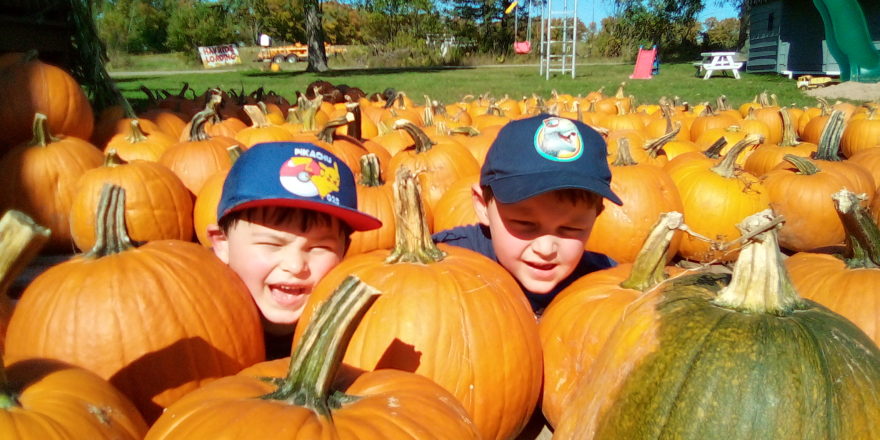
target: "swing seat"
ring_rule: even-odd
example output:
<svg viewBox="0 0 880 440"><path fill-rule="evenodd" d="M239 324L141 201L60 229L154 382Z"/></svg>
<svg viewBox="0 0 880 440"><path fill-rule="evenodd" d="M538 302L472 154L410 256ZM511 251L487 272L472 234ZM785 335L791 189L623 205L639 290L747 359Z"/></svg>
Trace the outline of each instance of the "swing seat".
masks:
<svg viewBox="0 0 880 440"><path fill-rule="evenodd" d="M514 50L516 54L526 54L530 53L531 49L531 45L530 41L517 41L513 43Z"/></svg>

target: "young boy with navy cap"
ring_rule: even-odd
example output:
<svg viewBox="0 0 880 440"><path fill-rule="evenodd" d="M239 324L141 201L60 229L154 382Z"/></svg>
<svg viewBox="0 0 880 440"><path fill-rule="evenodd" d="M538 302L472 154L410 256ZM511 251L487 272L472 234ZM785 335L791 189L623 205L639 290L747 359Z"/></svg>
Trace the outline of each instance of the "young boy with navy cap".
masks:
<svg viewBox="0 0 880 440"><path fill-rule="evenodd" d="M266 337L267 359L289 356L293 330L314 285L342 260L349 242L351 232L380 228L381 221L358 210L354 177L348 166L331 153L310 143L276 142L255 145L240 156L228 173L218 206L218 225L211 225L208 232L216 255L236 272L247 287L261 313Z"/></svg>
<svg viewBox="0 0 880 440"><path fill-rule="evenodd" d="M545 114L536 116L510 122L502 128L489 150L481 172L479 185L472 187L473 201L480 224L459 227L435 233L435 241L463 247L476 251L498 262L516 278L530 302L535 313L539 316L558 292L585 274L616 265L605 255L583 251L597 216L603 210L603 197L619 205L621 201L610 187L611 175L606 159L606 145L600 134L581 122Z"/></svg>

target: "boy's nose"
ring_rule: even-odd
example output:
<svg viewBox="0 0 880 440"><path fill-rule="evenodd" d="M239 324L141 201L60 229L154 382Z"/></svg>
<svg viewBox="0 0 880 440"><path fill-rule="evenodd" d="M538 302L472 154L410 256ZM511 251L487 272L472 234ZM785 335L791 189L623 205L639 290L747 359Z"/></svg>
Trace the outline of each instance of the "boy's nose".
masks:
<svg viewBox="0 0 880 440"><path fill-rule="evenodd" d="M304 257L299 252L291 251L292 252L287 252L282 255L278 265L280 269L297 276L307 274L308 270L308 266Z"/></svg>
<svg viewBox="0 0 880 440"><path fill-rule="evenodd" d="M554 257L557 251L557 244L555 238L551 235L543 235L532 241L532 250L539 256L543 258L550 258Z"/></svg>

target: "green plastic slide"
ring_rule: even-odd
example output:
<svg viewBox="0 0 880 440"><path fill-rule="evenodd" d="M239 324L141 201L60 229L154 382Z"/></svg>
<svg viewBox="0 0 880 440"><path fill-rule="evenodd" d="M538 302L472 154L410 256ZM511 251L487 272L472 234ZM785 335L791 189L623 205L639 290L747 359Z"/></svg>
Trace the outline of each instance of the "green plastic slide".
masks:
<svg viewBox="0 0 880 440"><path fill-rule="evenodd" d="M857 0L813 0L823 20L827 44L831 54L839 64L841 81L873 82L880 81L880 52L874 47L864 14Z"/></svg>

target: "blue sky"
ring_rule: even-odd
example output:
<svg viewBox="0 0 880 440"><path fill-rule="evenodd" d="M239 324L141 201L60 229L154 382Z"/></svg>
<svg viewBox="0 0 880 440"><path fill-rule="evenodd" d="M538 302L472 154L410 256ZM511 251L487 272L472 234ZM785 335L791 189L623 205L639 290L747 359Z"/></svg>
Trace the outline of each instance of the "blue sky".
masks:
<svg viewBox="0 0 880 440"><path fill-rule="evenodd" d="M578 0L579 16L582 22L589 23L593 21L600 23L602 18L610 16L613 10L613 0ZM701 22L708 18L713 17L720 19L735 17L737 16L737 12L733 7L729 6L720 7L715 5L713 0L707 0L708 4L702 13L697 18ZM554 0L554 4L561 6L565 0ZM574 0L567 0L571 8L574 4ZM524 0L520 3L526 3Z"/></svg>

